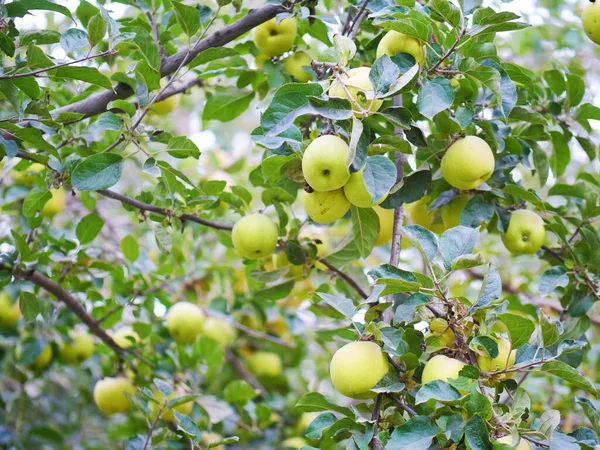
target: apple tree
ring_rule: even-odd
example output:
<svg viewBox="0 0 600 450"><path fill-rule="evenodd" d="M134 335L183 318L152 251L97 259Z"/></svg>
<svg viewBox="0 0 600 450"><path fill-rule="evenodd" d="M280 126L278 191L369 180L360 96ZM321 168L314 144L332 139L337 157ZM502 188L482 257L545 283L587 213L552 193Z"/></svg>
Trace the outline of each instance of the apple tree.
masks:
<svg viewBox="0 0 600 450"><path fill-rule="evenodd" d="M10 449L373 449L569 450L598 448L600 436L599 363L600 232L599 87L600 1L425 0L271 0L265 3L245 0L0 0L0 447Z"/></svg>

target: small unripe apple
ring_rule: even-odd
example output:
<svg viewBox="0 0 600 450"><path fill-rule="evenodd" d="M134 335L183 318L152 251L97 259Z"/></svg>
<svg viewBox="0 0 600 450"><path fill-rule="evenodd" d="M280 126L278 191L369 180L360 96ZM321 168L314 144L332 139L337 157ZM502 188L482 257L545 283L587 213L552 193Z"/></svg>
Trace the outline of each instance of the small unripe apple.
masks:
<svg viewBox="0 0 600 450"><path fill-rule="evenodd" d="M360 67L349 70L346 75L342 76L343 82L350 94L351 100L342 84L337 80L332 83L329 90L329 97L348 99L351 103L352 108L358 116L361 109L371 113L378 111L384 101L374 98L374 88L369 78L371 67Z"/></svg>
<svg viewBox="0 0 600 450"><path fill-rule="evenodd" d="M134 331L132 327L128 326L124 326L114 332L112 336L115 341L120 347L124 348L128 348L139 343L140 339L139 335Z"/></svg>
<svg viewBox="0 0 600 450"><path fill-rule="evenodd" d="M391 241L393 236L394 216L394 209L385 209L377 206L373 209L377 214L379 218L379 234L377 239L374 245L377 246L385 244Z"/></svg>
<svg viewBox="0 0 600 450"><path fill-rule="evenodd" d="M341 218L347 213L351 206L350 202L346 198L342 189L338 189L333 191L321 192L316 191L305 195L303 203L305 210L309 216L315 223L326 224L332 223Z"/></svg>
<svg viewBox="0 0 600 450"><path fill-rule="evenodd" d="M172 421L175 419L174 410L181 414L188 415L192 412L194 404L193 400L188 401L178 405L173 408L166 406L162 408L165 401L165 396L159 390L152 392L157 403L151 402L150 420L155 420L160 410L160 418L167 421ZM171 400L189 395L186 391L179 387L172 392L166 399L167 406Z"/></svg>
<svg viewBox="0 0 600 450"><path fill-rule="evenodd" d="M588 37L595 43L600 45L600 3L596 0L594 0L587 3L583 10L582 17L582 22L584 30Z"/></svg>
<svg viewBox="0 0 600 450"><path fill-rule="evenodd" d="M396 31L391 30L382 38L378 45L376 55L378 59L385 54L392 56L398 53L406 53L410 54L415 58L416 62L422 65L424 60L424 56L423 45L418 39Z"/></svg>
<svg viewBox="0 0 600 450"><path fill-rule="evenodd" d="M149 110L149 114L157 116L164 116L172 112L177 109L180 103L180 95L173 95L161 101L157 101L153 104Z"/></svg>
<svg viewBox="0 0 600 450"><path fill-rule="evenodd" d="M465 207L469 201L472 197L471 195L460 195L456 197L446 205L441 208L441 213L443 225L447 229L456 227L460 225L460 219L463 211Z"/></svg>
<svg viewBox="0 0 600 450"><path fill-rule="evenodd" d="M465 367L465 363L455 359L442 355L436 355L427 362L422 373L421 381L423 385L434 380L448 381L450 379L454 379L459 377L459 372Z"/></svg>
<svg viewBox="0 0 600 450"><path fill-rule="evenodd" d="M310 68L312 59L307 53L303 52L296 52L289 56L284 60L284 67L288 73L300 82L307 82L313 80L313 75L303 69L306 67Z"/></svg>
<svg viewBox="0 0 600 450"><path fill-rule="evenodd" d="M64 210L66 203L66 192L62 189L50 189L50 193L52 194L52 198L46 202L41 211L41 213L44 217L51 218Z"/></svg>
<svg viewBox="0 0 600 450"><path fill-rule="evenodd" d="M441 318L434 318L430 323L430 335L439 338L444 347L449 347L453 346L456 337L454 331L449 327L448 323L445 319Z"/></svg>
<svg viewBox="0 0 600 450"><path fill-rule="evenodd" d="M135 395L136 390L131 380L124 377L106 377L95 384L93 395L94 400L100 411L107 415L126 412L133 406L133 402L128 398L126 394Z"/></svg>
<svg viewBox="0 0 600 450"><path fill-rule="evenodd" d="M302 158L302 167L303 175L306 181L314 191L331 191L342 188L348 181L350 177L347 167L346 160L349 150L349 148L345 141L339 137L334 135L324 135L315 139L306 149Z"/></svg>
<svg viewBox="0 0 600 450"><path fill-rule="evenodd" d="M95 348L94 339L92 335L82 330L71 330L68 334L71 341L64 340L59 347L59 353L62 361L68 364L82 363L88 359L94 354Z"/></svg>
<svg viewBox="0 0 600 450"><path fill-rule="evenodd" d="M345 196L350 203L361 208L370 208L380 204L387 198L388 194L385 194L374 202L372 201L372 197L364 183L364 168L358 172L352 173L347 183L343 187Z"/></svg>
<svg viewBox="0 0 600 450"><path fill-rule="evenodd" d="M11 297L6 293L2 292L0 295L0 327L7 328L14 328L18 322L19 318L21 317L21 313L18 301L13 304Z"/></svg>
<svg viewBox="0 0 600 450"><path fill-rule="evenodd" d="M38 173L45 169L45 165L38 163L34 163L22 171L14 170L11 172L14 183L27 187L32 187L36 177Z"/></svg>
<svg viewBox="0 0 600 450"><path fill-rule="evenodd" d="M374 393L370 391L389 371L389 365L386 354L382 350L376 343L367 341L359 341L350 343L341 348L334 354L330 366L330 376L333 384L337 391L347 397L358 399L366 399L374 397Z"/></svg>
<svg viewBox="0 0 600 450"><path fill-rule="evenodd" d="M489 145L482 139L476 136L468 136L458 140L449 147L442 159L441 168L443 178L451 185L462 190L471 190L477 188L488 179L494 173L495 161L494 155Z"/></svg>
<svg viewBox="0 0 600 450"><path fill-rule="evenodd" d="M277 18L272 19L263 23L254 29L254 43L261 53L271 57L280 55L288 51L292 48L294 42L297 34L297 24L295 18L289 18L282 20L278 26L277 22Z"/></svg>
<svg viewBox="0 0 600 450"><path fill-rule="evenodd" d="M516 350L512 350L510 342L504 338L492 338L498 344L498 355L494 358L487 356L477 355L477 363L480 369L485 372L490 372L501 371L513 366L516 358ZM505 375L511 375L509 373Z"/></svg>
<svg viewBox="0 0 600 450"><path fill-rule="evenodd" d="M541 249L545 241L546 236L546 232L543 219L534 212L527 210L517 210L512 213L506 233L502 236L502 240L506 248L512 253L516 255L525 254L532 254Z"/></svg>
<svg viewBox="0 0 600 450"><path fill-rule="evenodd" d="M525 439L521 438L518 445L515 448L515 450L532 450L531 444ZM500 443L512 446L516 445L513 441L511 435L507 435L503 437L502 437L496 440Z"/></svg>
<svg viewBox="0 0 600 450"><path fill-rule="evenodd" d="M233 244L236 250L244 257L252 260L261 258L272 254L277 245L278 237L278 229L275 223L266 215L260 213L256 213L244 217L237 222L233 228L232 235Z"/></svg>
<svg viewBox="0 0 600 450"><path fill-rule="evenodd" d="M33 362L28 365L27 367L35 371L40 371L47 367L51 361L53 356L53 350L52 345L48 343L42 350ZM15 358L18 362L21 358L22 349L18 345L15 350Z"/></svg>
<svg viewBox="0 0 600 450"><path fill-rule="evenodd" d="M212 317L208 317L204 322L202 334L207 337L219 343L224 346L229 346L233 344L237 336L236 329L232 327L229 323L223 320Z"/></svg>
<svg viewBox="0 0 600 450"><path fill-rule="evenodd" d="M167 326L169 332L177 344L184 345L193 342L202 331L205 320L205 315L200 307L194 304L187 302L178 302L171 306L166 316Z"/></svg>
<svg viewBox="0 0 600 450"><path fill-rule="evenodd" d="M301 437L293 437L287 439L282 442L282 448L285 449L292 449L299 450L303 447L309 445L308 441L305 439Z"/></svg>
<svg viewBox="0 0 600 450"><path fill-rule="evenodd" d="M413 223L424 227L438 234L444 233L445 229L441 216L441 212L437 209L429 213L429 204L431 199L429 196L425 196L415 202L405 205L404 206L404 210L410 217Z"/></svg>
<svg viewBox="0 0 600 450"><path fill-rule="evenodd" d="M281 358L277 353L261 351L252 353L247 359L248 368L256 377L275 377L281 375L283 371L283 366Z"/></svg>

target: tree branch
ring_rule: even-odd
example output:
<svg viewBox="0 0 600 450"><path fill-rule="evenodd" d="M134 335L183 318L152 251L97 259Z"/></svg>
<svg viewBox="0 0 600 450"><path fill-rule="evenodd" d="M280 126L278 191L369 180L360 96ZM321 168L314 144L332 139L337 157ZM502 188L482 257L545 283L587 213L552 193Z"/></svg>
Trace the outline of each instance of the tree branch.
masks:
<svg viewBox="0 0 600 450"><path fill-rule="evenodd" d="M341 278L345 281L364 299L368 298L368 295L356 281L348 275L337 268L329 262L321 257L316 260L320 262L324 265L332 272Z"/></svg>
<svg viewBox="0 0 600 450"><path fill-rule="evenodd" d="M261 396L266 397L268 393L266 390L254 375L248 371L234 353L227 347L225 350L226 359L232 364L235 369L252 387L260 392Z"/></svg>

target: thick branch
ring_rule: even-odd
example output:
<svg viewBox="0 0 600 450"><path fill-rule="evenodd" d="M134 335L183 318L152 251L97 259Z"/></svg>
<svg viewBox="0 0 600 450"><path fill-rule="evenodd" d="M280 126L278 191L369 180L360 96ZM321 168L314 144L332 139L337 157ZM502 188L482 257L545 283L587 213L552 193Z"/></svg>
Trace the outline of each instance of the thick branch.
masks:
<svg viewBox="0 0 600 450"><path fill-rule="evenodd" d="M165 208L145 203L125 195L112 191L103 189L96 191L103 196L117 200L130 205L142 211L146 211L156 213L168 217L172 217L174 216L173 212ZM182 214L177 216L180 220L193 222L217 229L230 231L234 228L232 225L222 224L203 219L193 214Z"/></svg>
<svg viewBox="0 0 600 450"><path fill-rule="evenodd" d="M359 295L365 299L368 298L368 295L356 281L348 275L337 268L329 262L323 258L319 258L318 261L324 265L332 272L341 278L349 284Z"/></svg>

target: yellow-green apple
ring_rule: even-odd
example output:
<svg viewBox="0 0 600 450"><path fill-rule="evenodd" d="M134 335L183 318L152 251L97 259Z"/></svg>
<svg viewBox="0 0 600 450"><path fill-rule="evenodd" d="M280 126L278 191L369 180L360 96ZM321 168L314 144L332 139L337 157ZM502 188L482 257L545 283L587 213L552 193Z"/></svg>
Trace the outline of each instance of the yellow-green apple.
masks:
<svg viewBox="0 0 600 450"><path fill-rule="evenodd" d="M502 240L506 248L512 253L516 255L523 254L532 254L540 250L544 243L546 236L546 232L543 219L535 213L528 210L515 210L511 215L506 233L502 236Z"/></svg>
<svg viewBox="0 0 600 450"><path fill-rule="evenodd" d="M236 330L226 321L212 317L208 317L205 321L203 327L202 334L219 343L224 346L229 346L233 344L237 336Z"/></svg>
<svg viewBox="0 0 600 450"><path fill-rule="evenodd" d="M131 380L125 377L120 376L118 377L107 377L98 381L95 385L93 393L93 397L96 404L102 413L109 415L126 412L133 406L133 402L128 398L126 394L135 395L136 390Z"/></svg>
<svg viewBox="0 0 600 450"><path fill-rule="evenodd" d="M278 25L276 17L263 23L254 29L254 43L261 53L270 57L281 55L291 49L295 40L297 33L297 25L296 20L292 18L284 19Z"/></svg>
<svg viewBox="0 0 600 450"><path fill-rule="evenodd" d="M53 352L52 345L49 343L44 346L44 347L34 361L27 366L34 371L39 371L47 367L51 361L53 356ZM15 348L15 357L18 362L21 358L22 350L20 345Z"/></svg>
<svg viewBox="0 0 600 450"><path fill-rule="evenodd" d="M319 413L315 412L311 413L303 413L300 417L297 423L296 428L296 432L299 434L304 435L306 430L311 423L315 419L319 416Z"/></svg>
<svg viewBox="0 0 600 450"><path fill-rule="evenodd" d="M305 151L302 158L302 167L303 175L306 181L314 191L331 191L342 188L348 181L350 177L346 164L349 148L345 141L339 137L334 135L323 135L312 141Z"/></svg>
<svg viewBox="0 0 600 450"><path fill-rule="evenodd" d="M431 321L429 326L430 330L430 336L434 337L439 339L443 347L449 347L453 346L456 337L454 331L449 327L448 323L445 319L441 318L436 318Z"/></svg>
<svg viewBox="0 0 600 450"><path fill-rule="evenodd" d="M352 108L355 112L355 114L360 115L361 110L371 113L378 111L384 101L374 98L374 88L369 78L371 67L360 67L349 70L346 75L342 75L342 83L338 79L332 83L329 90L329 97L346 99L350 100ZM349 92L350 98L348 96Z"/></svg>
<svg viewBox="0 0 600 450"><path fill-rule="evenodd" d="M337 391L347 397L358 399L366 399L374 397L376 395L370 391L389 371L389 365L386 354L382 350L376 343L368 341L351 342L340 349L334 354L330 364L330 376L333 384Z"/></svg>
<svg viewBox="0 0 600 450"><path fill-rule="evenodd" d="M70 341L65 340L61 342L59 349L60 356L62 361L69 364L81 363L87 360L94 354L95 348L94 339L92 335L82 330L71 330L68 334Z"/></svg>
<svg viewBox="0 0 600 450"><path fill-rule="evenodd" d="M7 328L14 328L18 321L21 316L21 313L18 301L13 304L11 297L7 293L3 292L0 295L0 327Z"/></svg>
<svg viewBox="0 0 600 450"><path fill-rule="evenodd" d="M307 82L313 79L312 74L304 70L304 67L309 67L310 69L312 59L307 53L300 51L302 52L297 52L287 57L284 61L284 67L288 73L300 82Z"/></svg>
<svg viewBox="0 0 600 450"><path fill-rule="evenodd" d="M513 366L515 361L516 354L516 350L512 350L512 347L510 341L502 337L498 338L491 338L497 343L498 349L498 354L494 359L487 355L477 355L477 363L480 369L485 372L492 372L505 370ZM511 373L503 374L504 375L511 375Z"/></svg>
<svg viewBox="0 0 600 450"><path fill-rule="evenodd" d="M422 373L422 385L435 380L447 381L450 379L454 379L459 377L459 373L466 364L462 362L444 355L436 355L427 362Z"/></svg>
<svg viewBox="0 0 600 450"><path fill-rule="evenodd" d="M405 205L404 206L404 210L410 217L413 223L424 227L438 234L442 233L445 229L441 216L441 212L437 209L429 213L429 203L431 199L429 196L425 196L415 202Z"/></svg>
<svg viewBox="0 0 600 450"><path fill-rule="evenodd" d="M112 334L112 336L116 343L123 348L128 348L139 343L140 339L139 335L134 331L132 327L128 326L125 326L120 328Z"/></svg>
<svg viewBox="0 0 600 450"><path fill-rule="evenodd" d="M373 203L372 197L364 183L364 168L359 171L352 174L351 175L348 181L343 187L345 196L350 203L361 208L370 208L380 204L387 198L387 193Z"/></svg>
<svg viewBox="0 0 600 450"><path fill-rule="evenodd" d="M394 215L394 209L385 209L377 206L373 209L377 214L379 218L379 234L377 239L375 242L375 246L383 245L391 241L393 235Z"/></svg>
<svg viewBox="0 0 600 450"><path fill-rule="evenodd" d="M516 445L513 441L511 435L506 435L496 440L500 443L512 446L517 450L532 450L532 448L530 444L526 439L522 438L521 437L518 445Z"/></svg>
<svg viewBox="0 0 600 450"><path fill-rule="evenodd" d="M154 397L157 403L151 402L150 420L155 420L160 411L160 418L167 421L172 421L175 419L174 410L181 414L188 415L192 412L194 404L193 399L173 407L168 407L169 402L177 398L185 397L189 394L179 386L169 395L165 398L164 394L157 390L153 392Z"/></svg>
<svg viewBox="0 0 600 450"><path fill-rule="evenodd" d="M600 3L596 0L590 0L586 5L583 10L582 17L582 22L584 30L588 37L595 43L600 45Z"/></svg>
<svg viewBox="0 0 600 450"><path fill-rule="evenodd" d="M291 449L298 450L305 446L308 446L309 444L307 440L301 437L290 437L292 438L285 439L282 443L282 448L285 449Z"/></svg>
<svg viewBox="0 0 600 450"><path fill-rule="evenodd" d="M51 218L64 210L66 203L66 192L62 189L50 189L50 193L52 194L52 198L46 202L41 211L41 213L44 217Z"/></svg>
<svg viewBox="0 0 600 450"><path fill-rule="evenodd" d="M489 145L482 139L476 136L468 136L458 140L449 147L442 159L441 168L443 178L451 185L458 189L465 190L469 190L476 189L492 175L495 165L495 160L494 155Z"/></svg>
<svg viewBox="0 0 600 450"><path fill-rule="evenodd" d="M472 197L471 195L465 195L467 194L457 196L446 205L441 208L441 212L442 220L443 224L446 229L455 227L460 225L460 219L463 211L466 205Z"/></svg>
<svg viewBox="0 0 600 450"><path fill-rule="evenodd" d="M45 165L38 163L34 163L22 171L14 170L12 171L12 175L13 181L17 184L28 187L32 187L36 176L40 172L45 169Z"/></svg>
<svg viewBox="0 0 600 450"><path fill-rule="evenodd" d="M248 259L258 259L272 254L277 245L278 237L278 229L275 223L267 216L261 213L255 213L244 217L237 222L233 228L232 235L233 244L236 250L244 257Z"/></svg>
<svg viewBox="0 0 600 450"><path fill-rule="evenodd" d="M256 377L275 377L281 375L283 368L282 360L277 353L262 351L258 351L253 353L247 358L248 368Z"/></svg>
<svg viewBox="0 0 600 450"><path fill-rule="evenodd" d="M424 57L423 45L418 39L396 31L391 30L382 38L378 45L376 55L378 59L385 54L393 56L399 52L411 54L420 65L423 65Z"/></svg>
<svg viewBox="0 0 600 450"><path fill-rule="evenodd" d="M350 202L346 199L342 188L332 191L320 192L316 191L305 195L303 203L305 210L309 216L315 223L326 224L332 223L344 216L347 213L351 206Z"/></svg>
<svg viewBox="0 0 600 450"><path fill-rule="evenodd" d="M169 332L177 344L184 345L193 342L202 331L203 325L205 321L205 314L199 306L188 302L178 302L171 306L166 316L167 326Z"/></svg>
<svg viewBox="0 0 600 450"><path fill-rule="evenodd" d="M274 269L289 268L288 272L289 276L296 277L302 276L304 273L304 265L293 265L289 260L285 252L279 252L273 254L273 265Z"/></svg>
<svg viewBox="0 0 600 450"><path fill-rule="evenodd" d="M150 107L149 113L156 116L164 116L174 111L179 106L180 102L180 95L173 95L163 100L157 101Z"/></svg>

